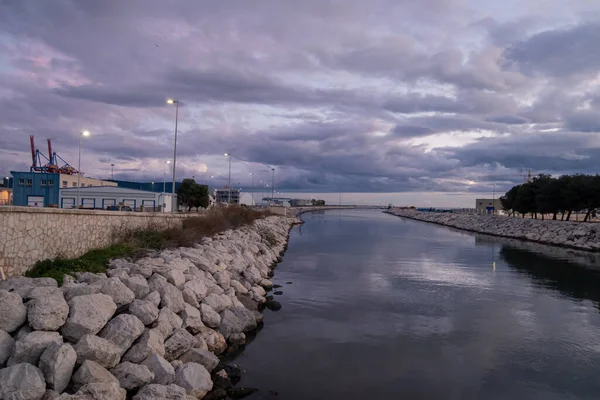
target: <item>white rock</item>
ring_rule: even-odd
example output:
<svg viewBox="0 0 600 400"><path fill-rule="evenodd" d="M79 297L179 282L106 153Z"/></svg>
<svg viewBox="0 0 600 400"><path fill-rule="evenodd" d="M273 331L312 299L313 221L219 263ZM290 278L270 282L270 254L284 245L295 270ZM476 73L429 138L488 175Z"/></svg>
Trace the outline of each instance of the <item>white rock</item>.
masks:
<svg viewBox="0 0 600 400"><path fill-rule="evenodd" d="M184 288L183 292L182 290L182 295L185 302L196 308L200 308L200 303L198 302L196 294L190 289L188 288Z"/></svg>
<svg viewBox="0 0 600 400"><path fill-rule="evenodd" d="M167 283L166 285L159 290L161 297L161 308L167 308L171 309L174 313L178 313L184 310L185 304L181 291L171 284Z"/></svg>
<svg viewBox="0 0 600 400"><path fill-rule="evenodd" d="M147 297L144 300L148 301L152 303L157 307L160 305L161 297L160 298L160 294L158 291L154 291L150 293L149 293Z"/></svg>
<svg viewBox="0 0 600 400"><path fill-rule="evenodd" d="M188 395L198 398L202 398L214 387L209 373L204 366L196 363L188 363L183 365L176 370L175 384L185 389Z"/></svg>
<svg viewBox="0 0 600 400"><path fill-rule="evenodd" d="M14 351L15 341L6 331L0 329L0 367L1 369Z"/></svg>
<svg viewBox="0 0 600 400"><path fill-rule="evenodd" d="M131 346L136 339L141 336L145 328L143 323L140 319L133 315L127 314L121 314L111 320L107 324L98 335L100 337L107 340L117 346L121 350L120 355L124 354Z"/></svg>
<svg viewBox="0 0 600 400"><path fill-rule="evenodd" d="M0 281L0 290L4 290L16 293L23 298L26 298L30 290L36 287L58 287L57 282L52 278L32 278L20 276L12 277L8 279Z"/></svg>
<svg viewBox="0 0 600 400"><path fill-rule="evenodd" d="M203 338L202 333L198 333L200 334L195 335L196 342L194 346L194 348L197 348L205 350L209 350L205 339ZM208 328L203 328L206 329Z"/></svg>
<svg viewBox="0 0 600 400"><path fill-rule="evenodd" d="M161 356L165 355L164 341L162 333L156 329L147 329L138 340L125 354L122 359L124 361L129 361L135 363L140 363L149 356L155 353Z"/></svg>
<svg viewBox="0 0 600 400"><path fill-rule="evenodd" d="M240 346L245 344L246 342L246 335L243 333L232 333L229 338L229 342L233 345L235 345Z"/></svg>
<svg viewBox="0 0 600 400"><path fill-rule="evenodd" d="M260 272L254 267L250 267L243 272L243 276L251 282L254 283L259 283L261 282L263 278Z"/></svg>
<svg viewBox="0 0 600 400"><path fill-rule="evenodd" d="M126 400L126 391L118 386L120 385L116 383L89 383L84 386L74 395L68 398L71 400Z"/></svg>
<svg viewBox="0 0 600 400"><path fill-rule="evenodd" d="M65 325L61 328L61 332L65 338L73 342L77 342L81 337L87 334L95 335L104 327L116 311L117 306L111 297L105 294L93 294L74 297L69 302L69 316Z"/></svg>
<svg viewBox="0 0 600 400"><path fill-rule="evenodd" d="M60 289L51 287L38 287L33 289L28 293L31 300L27 303L28 313L28 321L30 326L35 330L42 330L53 331L59 329L66 322L69 312L69 308Z"/></svg>
<svg viewBox="0 0 600 400"><path fill-rule="evenodd" d="M229 309L229 310L242 321L243 325L243 332L247 332L256 329L257 325L256 318L253 312L244 307L233 307Z"/></svg>
<svg viewBox="0 0 600 400"><path fill-rule="evenodd" d="M60 288L63 293L65 300L68 302L76 296L80 296L100 293L100 286L96 285L89 285L85 283L74 283L64 285Z"/></svg>
<svg viewBox="0 0 600 400"><path fill-rule="evenodd" d="M220 288L227 289L230 287L231 279L231 274L227 271L222 271L214 274L214 277L217 282L217 284L222 287Z"/></svg>
<svg viewBox="0 0 600 400"><path fill-rule="evenodd" d="M26 322L27 312L26 306L23 303L20 295L6 290L0 290L0 329L1 329L9 333L13 332Z"/></svg>
<svg viewBox="0 0 600 400"><path fill-rule="evenodd" d="M154 271L152 267L150 266L136 264L130 268L130 273L128 274L132 275L137 274L142 276L147 279L151 277Z"/></svg>
<svg viewBox="0 0 600 400"><path fill-rule="evenodd" d="M127 390L132 390L152 382L154 375L147 366L143 365L134 364L130 362L124 362L119 364L111 370L112 374L119 380L121 387Z"/></svg>
<svg viewBox="0 0 600 400"><path fill-rule="evenodd" d="M133 400L188 400L185 389L173 384L167 385L150 384L140 389L138 393L133 398Z"/></svg>
<svg viewBox="0 0 600 400"><path fill-rule="evenodd" d="M73 375L72 380L74 390L79 390L83 386L89 383L114 383L119 384L118 379L111 374L108 370L92 360L86 360Z"/></svg>
<svg viewBox="0 0 600 400"><path fill-rule="evenodd" d="M202 304L205 304L209 306L214 310L219 313L224 310L232 306L231 299L225 295L220 295L212 294L203 299Z"/></svg>
<svg viewBox="0 0 600 400"><path fill-rule="evenodd" d="M148 325L156 321L159 315L159 309L153 303L149 301L136 299L129 306L129 312L139 318L144 325Z"/></svg>
<svg viewBox="0 0 600 400"><path fill-rule="evenodd" d="M65 390L71 378L75 364L77 360L77 354L71 345L66 343L59 344L55 343L47 348L43 353L40 359L39 366L45 377L48 387L60 393Z"/></svg>
<svg viewBox="0 0 600 400"><path fill-rule="evenodd" d="M207 294L208 289L204 281L200 279L194 279L185 283L184 288L191 290L196 296L197 301L202 301Z"/></svg>
<svg viewBox="0 0 600 400"><path fill-rule="evenodd" d="M135 299L135 295L133 291L128 288L120 279L115 277L116 278L109 278L105 280L101 281L100 292L111 296L117 307L121 307L130 303Z"/></svg>
<svg viewBox="0 0 600 400"><path fill-rule="evenodd" d="M43 400L60 400L60 396L61 397L59 393L53 390L49 389L47 389L44 394L44 396L40 399Z"/></svg>
<svg viewBox="0 0 600 400"><path fill-rule="evenodd" d="M161 291L168 282L166 278L159 274L155 273L149 278L148 277L148 282L149 288L151 292L156 291L160 293L161 293Z"/></svg>
<svg viewBox="0 0 600 400"><path fill-rule="evenodd" d="M184 311L180 314L183 320L183 327L189 331L190 333L195 334L199 333L204 326L201 315L200 311L192 306L186 303Z"/></svg>
<svg viewBox="0 0 600 400"><path fill-rule="evenodd" d="M182 270L174 269L168 269L170 270L165 270L158 272L167 279L167 281L173 285L180 290L182 290L185 283L185 277Z"/></svg>
<svg viewBox="0 0 600 400"><path fill-rule="evenodd" d="M219 330L223 336L227 339L234 333L239 333L244 332L245 322L235 315L232 311L228 310L224 310L221 314L221 324Z"/></svg>
<svg viewBox="0 0 600 400"><path fill-rule="evenodd" d="M116 277L122 280L129 278L129 273L130 269L128 268L119 268L117 269L112 269L107 271L107 276L110 277Z"/></svg>
<svg viewBox="0 0 600 400"><path fill-rule="evenodd" d="M158 319L153 323L153 327L157 329L163 336L163 338L168 338L172 333L174 329L181 328L183 324L183 322L181 318L171 310L168 308L164 308L160 310Z"/></svg>
<svg viewBox="0 0 600 400"><path fill-rule="evenodd" d="M157 354L152 354L143 361L142 365L146 366L154 375L153 383L163 385L167 385L173 382L175 378L175 371L172 365L164 358Z"/></svg>
<svg viewBox="0 0 600 400"><path fill-rule="evenodd" d="M76 280L77 282L91 284L107 279L107 278L106 274L102 273L94 274L96 273L86 272L76 272L75 274Z"/></svg>
<svg viewBox="0 0 600 400"><path fill-rule="evenodd" d="M202 321L208 326L214 328L218 328L220 325L221 319L219 314L207 304L202 304L201 309Z"/></svg>
<svg viewBox="0 0 600 400"><path fill-rule="evenodd" d="M239 281L232 279L230 282L230 286L237 292L235 293L246 294L248 293L248 289L246 289Z"/></svg>
<svg viewBox="0 0 600 400"><path fill-rule="evenodd" d="M22 339L15 341L14 351L8 361L7 365L10 366L22 363L37 364L43 352L53 343L62 343L62 338L58 332L35 331L25 335Z"/></svg>
<svg viewBox="0 0 600 400"><path fill-rule="evenodd" d="M118 346L107 340L94 335L84 335L74 347L77 354L77 362L82 363L86 360L93 361L106 368L111 368L118 364L119 362L122 350Z"/></svg>
<svg viewBox="0 0 600 400"><path fill-rule="evenodd" d="M204 328L200 334L207 344L208 350L218 355L219 354L226 350L227 346L226 340L222 334L212 329L208 328Z"/></svg>
<svg viewBox="0 0 600 400"><path fill-rule="evenodd" d="M192 348L182 355L179 359L184 363L197 363L202 365L209 371L207 372L212 372L219 363L219 359L211 352L207 350L196 348Z"/></svg>
<svg viewBox="0 0 600 400"><path fill-rule="evenodd" d="M126 278L121 279L124 284L134 293L136 299L143 299L150 293L150 289L147 280L141 275L137 274Z"/></svg>
<svg viewBox="0 0 600 400"><path fill-rule="evenodd" d="M177 359L191 348L193 347L196 342L194 336L182 328L180 328L175 330L171 336L166 340L164 345L165 349L165 353L164 357L167 361L171 361Z"/></svg>
<svg viewBox="0 0 600 400"><path fill-rule="evenodd" d="M36 366L26 363L20 363L1 370L0 371L0 399L13 400L39 400L45 394L46 386L42 372Z"/></svg>

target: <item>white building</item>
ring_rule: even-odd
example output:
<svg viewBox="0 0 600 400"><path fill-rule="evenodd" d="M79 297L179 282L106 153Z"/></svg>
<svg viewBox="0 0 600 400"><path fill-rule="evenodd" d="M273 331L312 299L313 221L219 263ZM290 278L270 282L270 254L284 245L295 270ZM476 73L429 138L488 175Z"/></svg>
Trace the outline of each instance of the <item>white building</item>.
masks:
<svg viewBox="0 0 600 400"><path fill-rule="evenodd" d="M79 204L81 208L90 209L106 209L111 206L124 205L131 207L134 211L142 208L149 211L158 211L162 209L169 211L171 210L171 194L163 195L162 193L112 186L79 187ZM74 208L77 201L77 188L61 188L59 192L59 208Z"/></svg>
<svg viewBox="0 0 600 400"><path fill-rule="evenodd" d="M215 203L219 204L240 204L240 190L235 188L220 188L214 190Z"/></svg>

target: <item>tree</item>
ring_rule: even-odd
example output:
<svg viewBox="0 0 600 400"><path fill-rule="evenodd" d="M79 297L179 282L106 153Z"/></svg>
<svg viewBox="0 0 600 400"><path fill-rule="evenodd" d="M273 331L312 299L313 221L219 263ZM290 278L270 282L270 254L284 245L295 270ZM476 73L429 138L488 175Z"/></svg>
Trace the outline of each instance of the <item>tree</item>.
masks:
<svg viewBox="0 0 600 400"><path fill-rule="evenodd" d="M499 198L502 204L503 209L509 211L509 215L514 215L515 211L515 203L517 199L518 192L520 185L517 185L512 188L504 195Z"/></svg>
<svg viewBox="0 0 600 400"><path fill-rule="evenodd" d="M209 200L208 187L205 185L199 185L192 179L184 179L177 190L178 204L187 207L189 212L193 208L199 209L199 207L207 208L209 204Z"/></svg>

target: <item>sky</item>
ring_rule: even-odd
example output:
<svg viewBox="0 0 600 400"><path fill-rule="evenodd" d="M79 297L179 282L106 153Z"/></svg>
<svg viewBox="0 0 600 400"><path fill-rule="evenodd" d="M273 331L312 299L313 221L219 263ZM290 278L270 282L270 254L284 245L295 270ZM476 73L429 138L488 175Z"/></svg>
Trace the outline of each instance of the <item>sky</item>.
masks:
<svg viewBox="0 0 600 400"><path fill-rule="evenodd" d="M86 176L108 178L114 163L115 178L159 182L172 173L165 161L173 159L175 105L165 104L168 97L179 101L176 179L190 177L217 187L228 182L228 158L222 154L231 152L231 183L247 188L256 187L270 183L274 167L276 187L283 192L400 192L426 205L433 193L453 201L503 191L522 181L529 169L535 174L595 173L600 149L600 51L600 3L595 0L504 0L263 0L245 1L169 0L0 0L0 174L28 169L31 162L28 135L34 135L39 149L46 154L46 139L51 137L55 151L76 167L79 135L84 128L92 134L82 139L82 170Z"/></svg>

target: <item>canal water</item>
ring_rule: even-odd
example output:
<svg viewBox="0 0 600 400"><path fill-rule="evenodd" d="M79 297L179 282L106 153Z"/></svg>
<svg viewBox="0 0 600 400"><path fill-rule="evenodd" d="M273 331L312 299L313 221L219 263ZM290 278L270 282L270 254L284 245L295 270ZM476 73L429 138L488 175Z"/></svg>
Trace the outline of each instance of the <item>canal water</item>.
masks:
<svg viewBox="0 0 600 400"><path fill-rule="evenodd" d="M402 219L376 211L357 211L309 213L302 216L306 223L292 230L289 247L273 278L282 294L274 296L283 306L278 312L265 310L265 326L235 361L245 372L241 385L259 389L250 399L600 399L600 275L595 257L584 254L465 233L430 224Z"/></svg>

